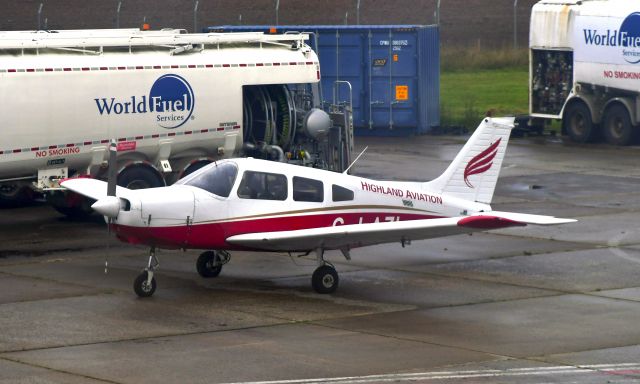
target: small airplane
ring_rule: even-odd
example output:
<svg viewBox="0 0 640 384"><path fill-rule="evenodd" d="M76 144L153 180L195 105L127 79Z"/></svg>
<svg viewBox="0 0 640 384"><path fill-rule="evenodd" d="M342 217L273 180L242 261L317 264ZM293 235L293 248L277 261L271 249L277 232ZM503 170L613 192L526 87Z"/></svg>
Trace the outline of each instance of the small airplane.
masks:
<svg viewBox="0 0 640 384"><path fill-rule="evenodd" d="M205 278L218 276L233 250L315 253L318 265L312 276L312 286L317 293L333 293L338 286L339 278L334 266L324 260L324 251L339 250L348 261L352 248L395 242L404 246L412 241L516 226L564 224L577 221L549 216L493 211L490 205L513 124L513 118L485 118L443 174L430 182L378 181L350 175L306 167L250 158L228 159L214 162L189 175L170 186L150 189L132 190L117 186L111 174L108 182L87 178L68 178L61 183L64 188L96 200L92 208L106 217L110 228L121 241L151 246L147 268L134 280L134 291L141 297L152 296L156 289L155 272L159 264L155 254L156 248L175 249L204 249L196 264L198 273Z"/></svg>

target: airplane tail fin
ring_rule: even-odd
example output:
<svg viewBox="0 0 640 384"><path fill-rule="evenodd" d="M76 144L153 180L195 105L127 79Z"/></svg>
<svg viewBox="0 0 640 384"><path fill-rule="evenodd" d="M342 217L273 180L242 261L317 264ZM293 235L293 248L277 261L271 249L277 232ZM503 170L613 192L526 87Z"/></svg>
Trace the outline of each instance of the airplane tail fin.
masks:
<svg viewBox="0 0 640 384"><path fill-rule="evenodd" d="M490 204L506 150L511 130L514 126L514 117L506 118L485 118L450 165L441 176L424 184L430 189L467 200Z"/></svg>

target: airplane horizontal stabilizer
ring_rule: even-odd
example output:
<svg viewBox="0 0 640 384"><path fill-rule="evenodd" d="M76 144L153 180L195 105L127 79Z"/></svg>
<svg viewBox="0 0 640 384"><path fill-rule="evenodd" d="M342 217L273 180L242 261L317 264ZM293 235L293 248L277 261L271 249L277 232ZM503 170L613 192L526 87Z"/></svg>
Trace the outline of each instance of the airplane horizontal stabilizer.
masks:
<svg viewBox="0 0 640 384"><path fill-rule="evenodd" d="M542 225L553 225L564 224L568 223L577 222L577 220L575 219L557 218L552 216L538 215L518 213L497 211L491 211L486 214L489 215L500 218L520 222L525 224Z"/></svg>

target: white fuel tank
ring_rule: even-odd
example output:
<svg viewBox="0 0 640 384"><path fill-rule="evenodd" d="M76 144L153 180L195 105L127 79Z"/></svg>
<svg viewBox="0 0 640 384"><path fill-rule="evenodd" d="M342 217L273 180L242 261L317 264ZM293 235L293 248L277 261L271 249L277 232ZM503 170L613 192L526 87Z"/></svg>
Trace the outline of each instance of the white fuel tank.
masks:
<svg viewBox="0 0 640 384"><path fill-rule="evenodd" d="M129 30L110 30L33 32L0 32L0 106L2 113L0 152L0 180L37 174L38 170L65 167L76 170L80 174L87 173L90 165L99 165L106 159L109 139L117 139L119 157L156 163L162 160L201 156L224 157L232 156L243 144L243 86L267 84L303 84L319 82L318 56L304 43L308 35L265 35L260 33L208 34L185 34L178 30L147 31Z"/></svg>

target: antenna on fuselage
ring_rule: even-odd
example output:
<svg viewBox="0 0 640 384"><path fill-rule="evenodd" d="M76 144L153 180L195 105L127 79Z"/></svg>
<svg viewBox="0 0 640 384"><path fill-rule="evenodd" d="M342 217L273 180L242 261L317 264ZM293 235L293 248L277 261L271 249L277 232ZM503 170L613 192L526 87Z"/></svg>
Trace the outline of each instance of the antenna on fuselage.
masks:
<svg viewBox="0 0 640 384"><path fill-rule="evenodd" d="M343 174L347 174L347 173L351 168L360 158L365 152L368 148L368 146L362 150L362 151L351 163L343 172Z"/></svg>

